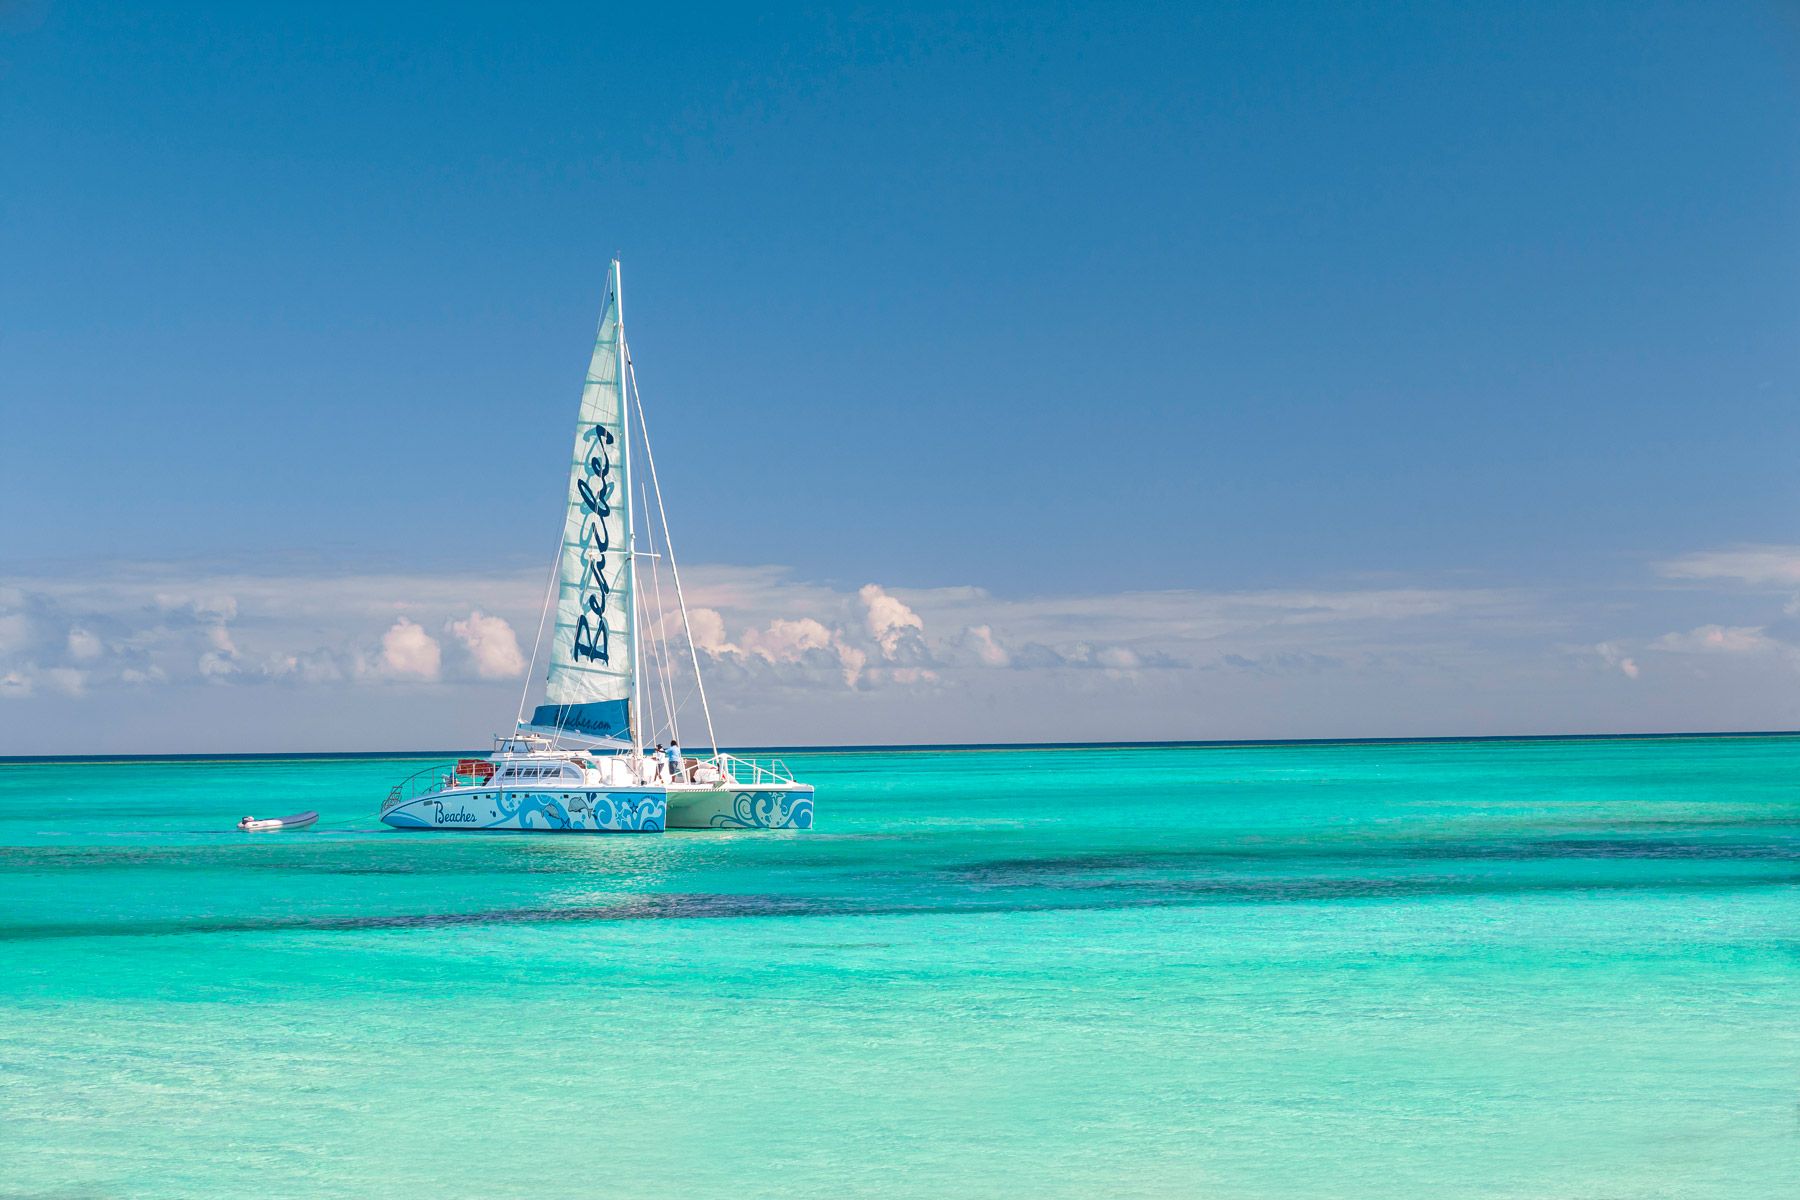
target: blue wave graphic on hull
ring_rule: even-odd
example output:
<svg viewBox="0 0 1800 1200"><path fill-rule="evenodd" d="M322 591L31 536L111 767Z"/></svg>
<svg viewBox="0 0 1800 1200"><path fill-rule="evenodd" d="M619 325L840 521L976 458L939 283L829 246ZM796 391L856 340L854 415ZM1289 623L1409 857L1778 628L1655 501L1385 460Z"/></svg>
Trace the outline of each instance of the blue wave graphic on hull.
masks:
<svg viewBox="0 0 1800 1200"><path fill-rule="evenodd" d="M814 804L811 794L776 791L735 793L729 813L715 813L710 823L714 828L809 829L812 825Z"/></svg>
<svg viewBox="0 0 1800 1200"><path fill-rule="evenodd" d="M477 792L447 797L442 795L422 797L382 815L382 821L394 828L457 830L514 830L558 832L661 832L666 824L666 802L660 794L641 792L596 792Z"/></svg>

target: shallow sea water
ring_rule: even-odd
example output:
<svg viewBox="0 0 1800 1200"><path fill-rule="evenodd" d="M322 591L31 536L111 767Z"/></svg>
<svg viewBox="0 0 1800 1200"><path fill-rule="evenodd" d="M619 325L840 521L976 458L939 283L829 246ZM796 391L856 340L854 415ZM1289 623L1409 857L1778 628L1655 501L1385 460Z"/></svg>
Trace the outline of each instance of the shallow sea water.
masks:
<svg viewBox="0 0 1800 1200"><path fill-rule="evenodd" d="M1791 1197L1800 1178L1800 738L794 753L788 764L819 788L814 832L566 836L394 833L372 819L388 784L420 765L408 759L0 764L0 1196L684 1196ZM242 836L235 818L308 807L337 829Z"/></svg>

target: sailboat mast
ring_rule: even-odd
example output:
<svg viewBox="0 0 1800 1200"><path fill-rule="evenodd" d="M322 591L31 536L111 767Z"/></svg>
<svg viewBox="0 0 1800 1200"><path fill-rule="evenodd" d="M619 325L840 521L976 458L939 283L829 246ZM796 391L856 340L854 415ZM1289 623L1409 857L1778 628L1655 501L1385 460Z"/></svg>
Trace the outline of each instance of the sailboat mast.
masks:
<svg viewBox="0 0 1800 1200"><path fill-rule="evenodd" d="M636 553L635 516L630 498L633 473L631 463L631 430L629 406L625 401L626 357L623 317L621 262L615 258L612 262L613 288L618 320L618 335L616 351L620 401L622 480L621 492L626 512L626 551L624 569L627 575L628 593L632 599L625 612L630 626L630 647L632 671L631 738L634 753L641 754L643 747L641 707L642 687L640 656L639 618L636 609L635 567Z"/></svg>

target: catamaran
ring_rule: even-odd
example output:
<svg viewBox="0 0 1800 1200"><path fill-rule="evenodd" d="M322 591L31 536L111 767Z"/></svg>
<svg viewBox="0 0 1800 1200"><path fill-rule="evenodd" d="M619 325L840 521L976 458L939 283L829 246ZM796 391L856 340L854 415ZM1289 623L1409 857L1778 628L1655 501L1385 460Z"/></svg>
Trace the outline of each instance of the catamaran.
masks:
<svg viewBox="0 0 1800 1200"><path fill-rule="evenodd" d="M620 264L614 260L579 410L563 530L512 732L496 736L492 754L428 767L393 787L380 811L383 823L399 829L615 832L675 829L806 829L812 825L814 788L796 780L781 761L751 759L721 751L715 735L622 318ZM690 758L680 753L679 716L697 699L711 753ZM552 607L544 701L525 712ZM670 635L676 615L688 662L680 663ZM663 608L663 563L676 605L673 614ZM648 479L638 479L634 451L640 450Z"/></svg>

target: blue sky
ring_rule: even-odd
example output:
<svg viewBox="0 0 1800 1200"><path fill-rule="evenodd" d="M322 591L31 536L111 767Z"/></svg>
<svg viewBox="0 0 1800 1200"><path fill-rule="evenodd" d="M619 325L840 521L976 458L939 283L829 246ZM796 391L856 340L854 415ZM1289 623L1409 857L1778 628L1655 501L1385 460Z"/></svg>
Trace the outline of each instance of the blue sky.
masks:
<svg viewBox="0 0 1800 1200"><path fill-rule="evenodd" d="M609 11L596 6L0 4L0 676L13 680L0 749L243 749L467 743L506 717L517 685L470 648L471 615L501 618L529 650L533 585L555 533L570 422L609 256L625 259L627 316L683 555L712 592L722 628L709 651L743 738L786 742L1348 735L1795 726L1800 385L1800 18L1779 4L968 6ZM440 649L433 672L383 670L388 635L404 620Z"/></svg>

